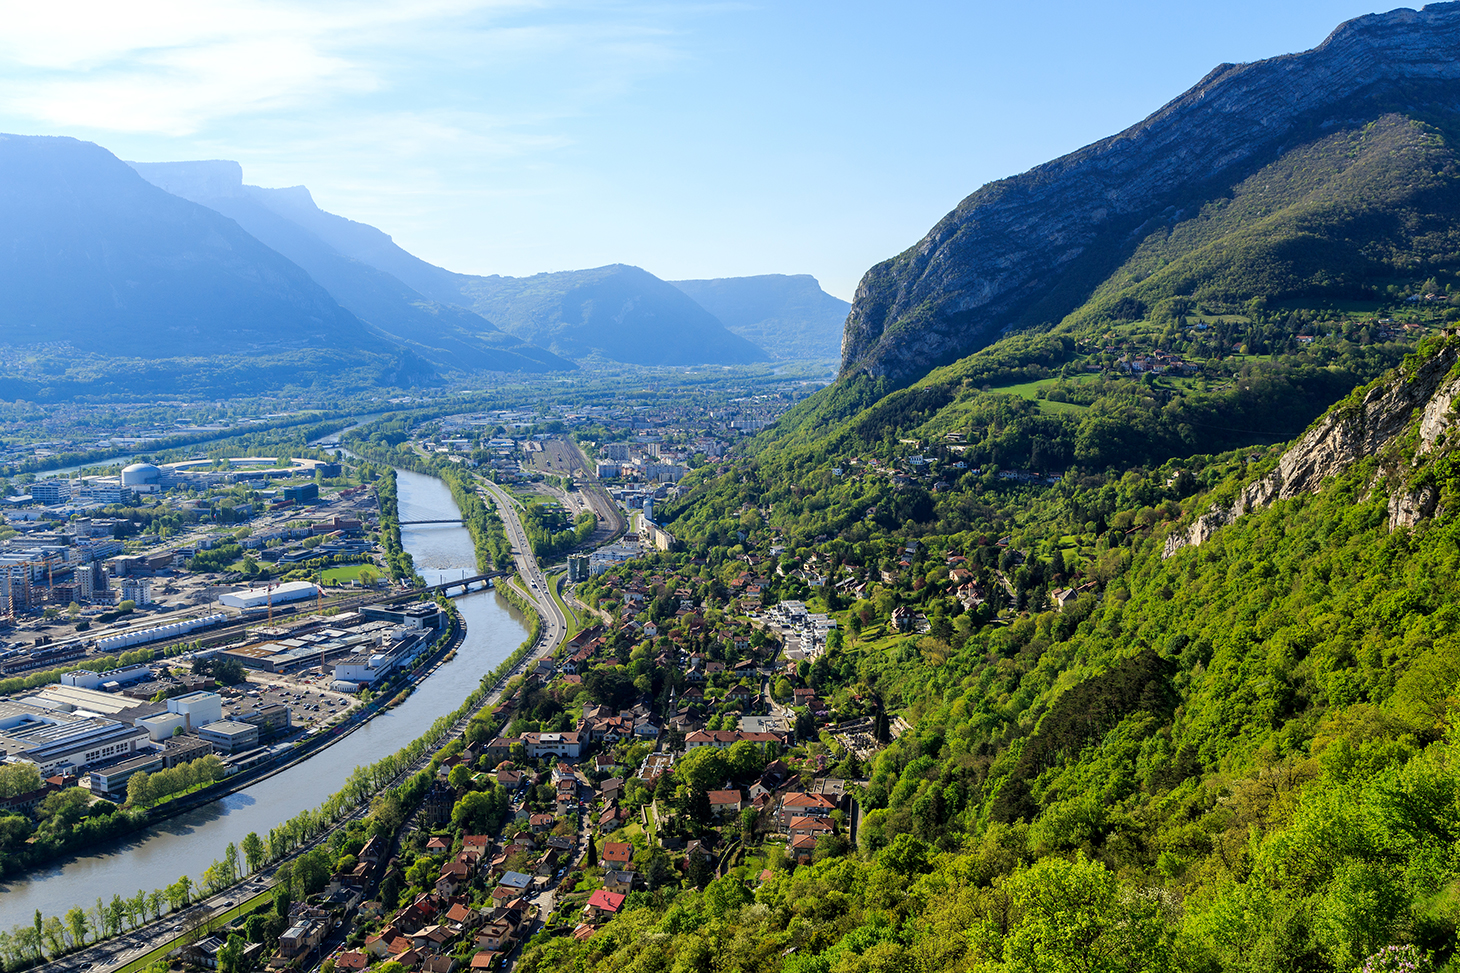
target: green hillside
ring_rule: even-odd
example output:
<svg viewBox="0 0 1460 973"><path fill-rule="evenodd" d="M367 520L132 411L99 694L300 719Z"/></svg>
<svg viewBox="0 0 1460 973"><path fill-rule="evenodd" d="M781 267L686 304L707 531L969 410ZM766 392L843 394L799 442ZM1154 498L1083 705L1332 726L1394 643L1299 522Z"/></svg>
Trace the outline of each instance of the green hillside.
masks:
<svg viewBox="0 0 1460 973"><path fill-rule="evenodd" d="M1273 468L1281 450L1248 450L1082 481L969 490L959 502L1008 519L1009 537L932 518L921 529L914 499L899 514L907 532L873 512L846 526L788 502L764 503L769 487L752 467L735 471L735 488L680 507L682 578L731 577L770 541L786 548L779 565L830 565L826 588L808 590L789 572L771 581L771 599L797 597L835 613L845 634L804 674L838 719L884 705L912 726L864 768L848 756L839 770L866 774L856 848L819 843L813 864L760 876L735 871L696 890L636 893L622 914L585 942L546 938L526 953L525 970L1353 970L1388 946L1414 950L1418 970L1450 963L1460 911L1460 770L1450 712L1460 670L1460 521L1460 459L1452 430L1420 452L1418 422L1315 493L1276 503L1163 560L1165 537ZM1439 491L1439 516L1391 531L1389 495L1419 486ZM900 607L926 615L925 634L897 634L888 623ZM987 600L965 609L952 571L966 570ZM712 501L740 532L717 537L722 522L688 513ZM1088 588L1055 610L1051 592L1080 582ZM1435 340L1421 352L1455 361L1456 349ZM833 585L863 578L859 597ZM1419 357L1380 381L1397 383Z"/></svg>

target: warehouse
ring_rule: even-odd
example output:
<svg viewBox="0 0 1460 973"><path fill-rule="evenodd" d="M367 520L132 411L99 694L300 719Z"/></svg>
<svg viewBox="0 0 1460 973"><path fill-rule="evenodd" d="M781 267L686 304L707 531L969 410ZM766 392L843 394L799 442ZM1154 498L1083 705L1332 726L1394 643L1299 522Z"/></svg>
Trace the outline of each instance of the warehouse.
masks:
<svg viewBox="0 0 1460 973"><path fill-rule="evenodd" d="M0 756L21 759L36 764L43 776L50 776L61 771L129 757L135 754L139 746L148 742L148 729L99 716L67 713L8 699L0 699Z"/></svg>
<svg viewBox="0 0 1460 973"><path fill-rule="evenodd" d="M307 598L316 598L320 593L320 589L311 582L301 581L294 581L263 588L250 588L222 595L217 599L221 605L247 610L295 601Z"/></svg>

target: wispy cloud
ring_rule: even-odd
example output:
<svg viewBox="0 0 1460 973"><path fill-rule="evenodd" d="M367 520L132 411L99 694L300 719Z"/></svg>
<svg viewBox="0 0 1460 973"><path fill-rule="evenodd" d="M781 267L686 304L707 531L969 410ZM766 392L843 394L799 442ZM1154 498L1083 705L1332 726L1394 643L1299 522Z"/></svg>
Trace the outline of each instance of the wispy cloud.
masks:
<svg viewBox="0 0 1460 973"><path fill-rule="evenodd" d="M611 97L678 59L671 33L651 22L604 18L605 6L574 7L517 0L384 0L348 3L304 3L156 0L133 3L34 4L0 0L0 113L56 126L179 137L195 134L233 118L326 111L345 100L368 113L370 99L408 103L423 111L571 114L583 99ZM538 84L533 97L518 105L494 104L505 92L522 95L524 74Z"/></svg>

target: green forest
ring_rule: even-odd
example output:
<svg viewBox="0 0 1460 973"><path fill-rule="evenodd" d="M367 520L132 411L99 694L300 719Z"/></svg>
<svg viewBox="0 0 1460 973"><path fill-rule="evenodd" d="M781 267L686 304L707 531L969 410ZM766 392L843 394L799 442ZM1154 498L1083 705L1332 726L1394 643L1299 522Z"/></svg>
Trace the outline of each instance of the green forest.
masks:
<svg viewBox="0 0 1460 973"><path fill-rule="evenodd" d="M1450 432L1424 453L1415 427L1312 493L1249 513L1202 544L1164 557L1166 537L1275 467L1281 445L1197 453L1120 471L1074 460L1054 477L1001 477L990 433L1017 420L1048 421L1028 400L981 392L953 415L937 381L894 394L813 436L794 417L746 464L702 471L665 516L685 550L661 557L707 606L738 607L725 583L773 545L783 551L763 599L800 598L838 618L842 634L806 677L843 717L874 698L911 726L865 767L855 848L818 847L817 860L747 885L737 876L631 894L624 911L589 940L542 939L526 953L526 970L1333 970L1449 968L1460 914L1460 740L1451 712L1460 669L1460 523L1447 514L1460 500L1460 472ZM1391 531L1388 497L1421 485L1438 491L1438 516ZM930 620L926 634L895 633L888 622L903 607ZM1445 345L1434 340L1377 382L1396 382ZM954 570L982 594L972 606L955 597ZM1352 377L1400 355L1398 347L1353 366ZM795 569L815 564L824 586L808 589Z"/></svg>

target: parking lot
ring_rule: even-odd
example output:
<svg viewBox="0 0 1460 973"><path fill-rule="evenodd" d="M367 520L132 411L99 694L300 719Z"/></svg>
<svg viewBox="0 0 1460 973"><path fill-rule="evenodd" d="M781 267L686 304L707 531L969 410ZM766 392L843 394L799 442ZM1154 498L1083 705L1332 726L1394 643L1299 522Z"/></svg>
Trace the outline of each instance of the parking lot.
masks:
<svg viewBox="0 0 1460 973"><path fill-rule="evenodd" d="M357 703L352 697L323 688L314 681L303 678L296 680L257 673L249 673L249 684L235 687L223 693L223 719L229 719L238 713L250 710L258 706L280 702L291 710L291 722L296 731L302 731L311 724L323 722L338 714L347 712ZM324 684L328 686L329 676L324 676Z"/></svg>

